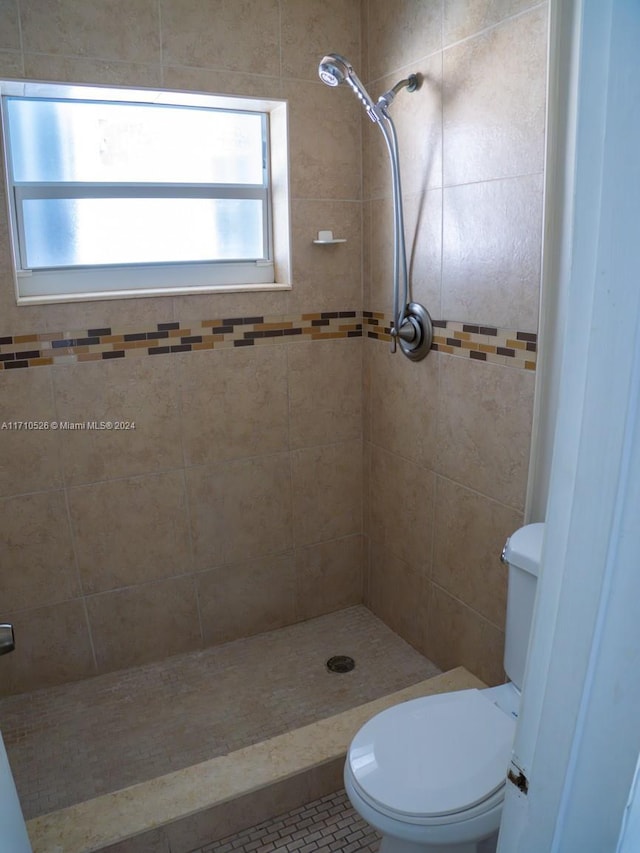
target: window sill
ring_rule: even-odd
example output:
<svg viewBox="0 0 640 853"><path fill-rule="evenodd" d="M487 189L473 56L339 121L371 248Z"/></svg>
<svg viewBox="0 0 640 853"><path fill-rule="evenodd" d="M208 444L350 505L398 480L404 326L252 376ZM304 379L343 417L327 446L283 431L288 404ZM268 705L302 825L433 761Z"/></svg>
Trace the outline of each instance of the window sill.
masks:
<svg viewBox="0 0 640 853"><path fill-rule="evenodd" d="M28 306L52 304L57 304L143 298L152 297L198 295L221 293L271 292L284 291L291 291L291 284L279 283L261 283L259 284L222 284L214 286L170 287L141 289L137 291L125 290L119 291L115 290L80 294L76 293L66 294L27 296L16 296L17 306Z"/></svg>

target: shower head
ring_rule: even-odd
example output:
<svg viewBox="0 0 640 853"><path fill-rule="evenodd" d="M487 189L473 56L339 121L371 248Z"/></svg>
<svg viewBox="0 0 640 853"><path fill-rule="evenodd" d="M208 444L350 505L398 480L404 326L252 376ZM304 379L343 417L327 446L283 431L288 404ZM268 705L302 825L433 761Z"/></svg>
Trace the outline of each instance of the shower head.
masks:
<svg viewBox="0 0 640 853"><path fill-rule="evenodd" d="M379 110L355 72L349 61L344 57L338 54L327 54L320 62L318 71L321 79L325 84L334 87L346 82L362 102L372 121L379 122L381 117Z"/></svg>
<svg viewBox="0 0 640 853"><path fill-rule="evenodd" d="M337 54L329 54L321 60L318 71L320 77L325 84L333 87L337 86L346 81L350 69L354 70L345 58Z"/></svg>

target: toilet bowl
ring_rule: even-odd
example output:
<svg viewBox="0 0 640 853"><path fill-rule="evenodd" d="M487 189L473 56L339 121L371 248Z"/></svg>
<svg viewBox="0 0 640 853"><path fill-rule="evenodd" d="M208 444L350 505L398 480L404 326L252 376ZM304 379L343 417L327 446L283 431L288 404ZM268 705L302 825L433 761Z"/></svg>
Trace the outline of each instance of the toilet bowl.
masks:
<svg viewBox="0 0 640 853"><path fill-rule="evenodd" d="M495 848L505 792L506 779L520 703L520 691L526 658L544 526L537 523L518 530L507 542L502 557L509 565L505 666L511 682L482 690L474 689L419 698L391 707L373 717L360 729L349 746L344 772L345 789L353 806L366 821L383 835L380 853L488 853Z"/></svg>
<svg viewBox="0 0 640 853"><path fill-rule="evenodd" d="M515 729L515 718L493 702L491 692L472 689L415 699L390 708L374 717L359 730L350 747L344 773L345 787L352 804L365 820L383 835L382 853L404 853L445 850L449 853L475 853L478 841L495 835L499 826L507 768Z"/></svg>

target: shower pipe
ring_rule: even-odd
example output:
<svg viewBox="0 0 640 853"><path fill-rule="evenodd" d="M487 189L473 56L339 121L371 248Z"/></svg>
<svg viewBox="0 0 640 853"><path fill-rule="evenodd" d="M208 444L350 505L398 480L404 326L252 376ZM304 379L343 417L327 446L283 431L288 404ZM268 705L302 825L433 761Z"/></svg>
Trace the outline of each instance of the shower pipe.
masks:
<svg viewBox="0 0 640 853"><path fill-rule="evenodd" d="M395 353L398 342L402 352L410 359L416 361L425 358L431 347L433 331L431 318L425 307L415 302L408 302L409 293L400 170L396 129L388 110L397 93L404 88L413 93L420 85L417 75L413 74L397 83L374 102L347 59L338 54L328 54L320 61L319 75L324 84L335 87L344 83L348 84L363 104L369 117L380 129L385 140L390 160L393 190L394 236L393 319L391 330L391 351ZM402 284L402 299L399 293Z"/></svg>

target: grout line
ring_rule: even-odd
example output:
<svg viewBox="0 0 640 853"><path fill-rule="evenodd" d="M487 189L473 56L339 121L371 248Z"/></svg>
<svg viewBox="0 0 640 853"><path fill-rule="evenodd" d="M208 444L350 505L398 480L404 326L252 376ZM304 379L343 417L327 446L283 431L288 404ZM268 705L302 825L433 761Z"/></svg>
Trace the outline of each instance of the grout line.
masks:
<svg viewBox="0 0 640 853"><path fill-rule="evenodd" d="M165 87L165 76L163 42L163 32L162 9L161 0L156 0L157 4L158 27L159 49L159 60L160 82L161 86Z"/></svg>
<svg viewBox="0 0 640 853"><path fill-rule="evenodd" d="M16 0L16 5L18 16L19 48L20 55L22 76L25 77L25 59L24 40L22 22L22 15L21 0Z"/></svg>
<svg viewBox="0 0 640 853"><path fill-rule="evenodd" d="M476 38L484 35L506 24L523 17L547 5L546 1L540 2L534 4L518 13L508 16L465 37L454 42L444 45L444 37L443 40L443 51L457 47Z"/></svg>
<svg viewBox="0 0 640 853"><path fill-rule="evenodd" d="M500 627L492 621L485 615L476 609L467 602L460 598L435 580L431 579L430 583L443 592L449 597L477 616L484 622L503 634L505 633L505 627Z"/></svg>

